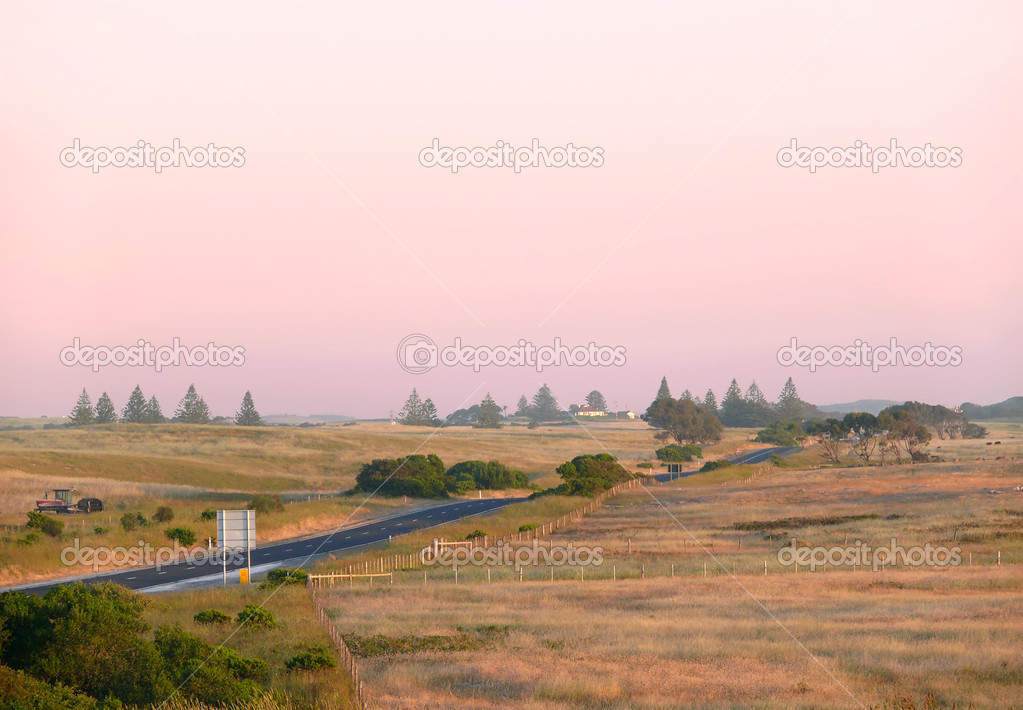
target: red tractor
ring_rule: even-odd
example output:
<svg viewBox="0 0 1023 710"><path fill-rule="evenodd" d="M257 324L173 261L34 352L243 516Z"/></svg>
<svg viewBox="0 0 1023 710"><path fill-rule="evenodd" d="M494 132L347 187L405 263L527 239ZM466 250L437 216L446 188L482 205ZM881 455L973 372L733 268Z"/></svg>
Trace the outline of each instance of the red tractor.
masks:
<svg viewBox="0 0 1023 710"><path fill-rule="evenodd" d="M36 501L37 511L42 512L50 512L58 514L67 514L97 512L103 510L102 501L96 498L82 498L76 503L72 503L72 494L76 489L54 489L54 499L46 498Z"/></svg>

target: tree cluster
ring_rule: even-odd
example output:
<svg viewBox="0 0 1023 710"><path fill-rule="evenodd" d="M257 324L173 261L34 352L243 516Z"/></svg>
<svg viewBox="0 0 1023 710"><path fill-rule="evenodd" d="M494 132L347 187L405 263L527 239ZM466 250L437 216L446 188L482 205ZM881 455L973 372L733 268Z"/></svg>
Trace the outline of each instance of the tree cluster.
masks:
<svg viewBox="0 0 1023 710"><path fill-rule="evenodd" d="M404 458L376 459L362 466L357 476L354 491L375 492L388 496L405 496L425 498L443 498L453 494L463 494L471 490L489 489L525 488L531 485L523 472L510 469L497 461L464 461L447 468L439 457L433 454L425 455L415 454Z"/></svg>
<svg viewBox="0 0 1023 710"><path fill-rule="evenodd" d="M546 495L572 495L593 496L612 487L618 483L633 479L636 476L620 465L615 457L607 453L591 455L579 455L555 469L564 482L556 487L535 493L530 497L538 497Z"/></svg>

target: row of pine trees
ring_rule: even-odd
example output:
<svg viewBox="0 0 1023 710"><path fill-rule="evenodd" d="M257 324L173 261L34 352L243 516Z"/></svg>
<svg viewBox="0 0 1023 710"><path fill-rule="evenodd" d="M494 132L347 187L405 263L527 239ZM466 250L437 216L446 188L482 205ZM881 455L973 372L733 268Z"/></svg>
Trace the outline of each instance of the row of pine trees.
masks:
<svg viewBox="0 0 1023 710"><path fill-rule="evenodd" d="M180 402L172 420L166 417L156 396L147 399L137 384L119 415L108 392L104 391L94 407L85 387L69 417L71 426L82 426L120 422L146 424L158 424L170 421L191 424L207 424L213 421L207 404L191 384ZM262 418L256 409L250 392L246 390L240 409L234 417L234 423L241 426L257 426L263 424Z"/></svg>
<svg viewBox="0 0 1023 710"><path fill-rule="evenodd" d="M744 394L736 379L732 380L720 405L712 389L708 389L706 395L702 398L693 395L687 388L678 399L692 401L703 409L717 416L726 427L751 427L764 426L779 419L797 421L817 417L822 414L815 406L801 399L790 376L781 390L777 402L771 404L754 380ZM666 377L662 377L656 399L672 397Z"/></svg>

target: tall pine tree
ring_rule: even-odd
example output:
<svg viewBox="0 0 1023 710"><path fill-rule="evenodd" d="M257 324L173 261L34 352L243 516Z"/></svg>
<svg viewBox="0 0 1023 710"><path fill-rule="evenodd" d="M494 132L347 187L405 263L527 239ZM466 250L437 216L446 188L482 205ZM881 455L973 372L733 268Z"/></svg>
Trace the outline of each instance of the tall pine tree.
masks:
<svg viewBox="0 0 1023 710"><path fill-rule="evenodd" d="M527 416L529 411L529 402L525 395L522 395L519 399L517 404L517 408L515 412L515 416Z"/></svg>
<svg viewBox="0 0 1023 710"><path fill-rule="evenodd" d="M486 428L497 429L503 426L500 407L496 403L488 392L480 404L476 422L474 428Z"/></svg>
<svg viewBox="0 0 1023 710"><path fill-rule="evenodd" d="M95 423L96 415L89 396L84 387L78 399L76 404L69 416L70 422L73 426L82 426Z"/></svg>
<svg viewBox="0 0 1023 710"><path fill-rule="evenodd" d="M148 412L147 401L142 392L140 386L137 385L132 392L122 412L121 421L128 423L147 423L148 419Z"/></svg>
<svg viewBox="0 0 1023 710"><path fill-rule="evenodd" d="M96 423L103 424L116 422L118 418L116 407L107 393L103 392L96 406Z"/></svg>
<svg viewBox="0 0 1023 710"><path fill-rule="evenodd" d="M556 399L547 384L543 384L536 393L533 398L533 405L531 409L531 415L535 420L541 421L557 420L563 418L563 413Z"/></svg>
<svg viewBox="0 0 1023 710"><path fill-rule="evenodd" d="M704 409L713 414L718 415L719 411L716 397L712 389L708 389L708 390L704 397L702 404Z"/></svg>
<svg viewBox="0 0 1023 710"><path fill-rule="evenodd" d="M741 390L736 380L733 379L722 401L720 417L722 422L725 426L742 426L745 419L746 409L746 403Z"/></svg>
<svg viewBox="0 0 1023 710"><path fill-rule="evenodd" d="M246 391L243 397L240 411L236 412L235 423L240 426L257 426L262 425L263 421L259 413L255 408L252 396L250 391Z"/></svg>
<svg viewBox="0 0 1023 710"><path fill-rule="evenodd" d="M607 404L605 399L601 392L594 390L585 397L586 404L590 406L593 409L606 412L607 410Z"/></svg>
<svg viewBox="0 0 1023 710"><path fill-rule="evenodd" d="M806 404L801 400L791 377L789 377L786 382L779 396L776 406L777 413L780 418L793 421L801 421L804 417L804 412L806 408Z"/></svg>
<svg viewBox="0 0 1023 710"><path fill-rule="evenodd" d="M166 417L163 415L161 407L156 396L154 395L148 400L146 411L146 418L148 423L159 424L166 422Z"/></svg>
<svg viewBox="0 0 1023 710"><path fill-rule="evenodd" d="M203 398L197 394L194 384L191 383L185 395L179 403L178 408L175 413L175 419L183 423L194 424L206 424L210 422L210 414L209 409Z"/></svg>
<svg viewBox="0 0 1023 710"><path fill-rule="evenodd" d="M666 377L667 376L663 376L655 399L671 398L671 394Z"/></svg>

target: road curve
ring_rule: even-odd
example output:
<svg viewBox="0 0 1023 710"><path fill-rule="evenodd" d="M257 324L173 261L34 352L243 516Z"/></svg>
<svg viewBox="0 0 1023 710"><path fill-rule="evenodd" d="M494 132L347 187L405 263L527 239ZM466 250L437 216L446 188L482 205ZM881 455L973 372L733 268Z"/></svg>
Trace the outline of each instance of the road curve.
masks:
<svg viewBox="0 0 1023 710"><path fill-rule="evenodd" d="M301 559L313 554L318 555L349 550L368 544L385 541L389 538L499 509L508 505L528 500L525 498L464 500L427 508L385 519L339 530L333 533L266 545L253 550L250 561L253 567ZM91 584L114 582L135 590L140 590L183 582L190 582L204 577L222 576L224 570L219 559L213 564L208 561L187 563L183 562L161 566L132 567L109 573L64 578L10 588L36 594L43 594L57 586L79 581ZM227 568L229 573L245 566L241 561L233 563L228 562Z"/></svg>
<svg viewBox="0 0 1023 710"><path fill-rule="evenodd" d="M802 448L794 445L793 447L771 447L750 451L728 458L732 464L755 464L768 462L772 455L787 456ZM696 469L677 473L667 473L655 474L651 477L661 482L667 482L694 475L700 471Z"/></svg>

